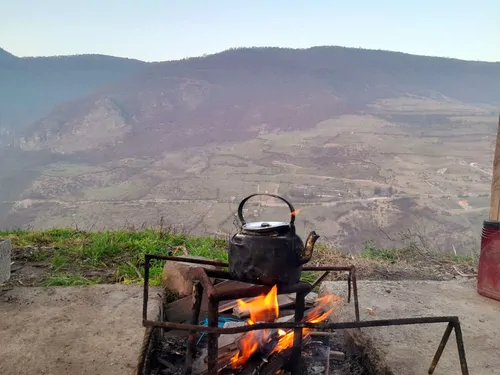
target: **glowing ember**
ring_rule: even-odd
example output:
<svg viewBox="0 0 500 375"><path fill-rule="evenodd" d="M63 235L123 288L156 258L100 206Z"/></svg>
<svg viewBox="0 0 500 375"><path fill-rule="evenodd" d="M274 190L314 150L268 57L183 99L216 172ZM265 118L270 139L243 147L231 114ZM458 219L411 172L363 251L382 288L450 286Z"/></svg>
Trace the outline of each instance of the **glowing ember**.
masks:
<svg viewBox="0 0 500 375"><path fill-rule="evenodd" d="M258 322L272 322L276 320L279 315L279 308L277 296L277 286L274 286L267 295L262 295L249 302L245 302L241 300L236 301L240 310L249 313L250 317L247 321L247 324L252 325ZM251 356L260 349L264 345L270 342L272 338L270 330L262 330L260 331L251 331L242 335L239 340L239 352L231 358L232 367L235 368L245 364ZM343 302L342 298L334 295L329 295L316 300L317 306L308 312L302 321L316 323L318 323L328 318L334 311L334 306L341 306ZM272 350L270 354L280 352L293 345L294 335L293 329L288 331L280 329L276 332L277 336L277 343ZM303 334L306 335L312 329L303 329Z"/></svg>

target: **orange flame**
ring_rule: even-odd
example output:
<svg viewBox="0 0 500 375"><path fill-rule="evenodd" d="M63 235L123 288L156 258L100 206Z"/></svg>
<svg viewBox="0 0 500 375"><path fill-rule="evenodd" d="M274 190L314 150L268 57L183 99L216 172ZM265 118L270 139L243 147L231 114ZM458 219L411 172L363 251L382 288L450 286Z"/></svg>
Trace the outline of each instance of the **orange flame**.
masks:
<svg viewBox="0 0 500 375"><path fill-rule="evenodd" d="M245 302L241 300L236 301L240 310L249 313L250 317L247 321L247 324L251 325L257 322L273 322L279 315L279 306L277 296L277 286L274 286L267 295L261 295L249 302ZM234 355L231 359L232 368L236 368L245 364L252 355L263 345L269 342L271 338L271 330L263 330L261 331L251 331L242 335L239 340L239 352ZM336 306L340 307L343 303L343 299L334 295L329 295L316 299L317 306L306 314L302 321L318 323L328 318L334 311ZM293 330L286 330L279 329L277 333L279 337L278 342L270 353L280 352L293 345L294 335ZM302 334L306 335L312 329L304 329Z"/></svg>
<svg viewBox="0 0 500 375"><path fill-rule="evenodd" d="M333 305L342 304L343 300L339 297L334 295L327 295L316 300L317 306L306 315L303 319L304 322L318 323L325 320L332 314L334 310ZM280 352L293 345L294 335L293 329L288 332L281 330L277 330L280 338L277 344L273 349L272 353L276 352ZM312 331L312 329L305 328L303 331L303 335L306 335L307 333ZM329 310L324 311L325 307Z"/></svg>
<svg viewBox="0 0 500 375"><path fill-rule="evenodd" d="M241 300L237 301L240 311L249 313L250 317L247 321L247 325L252 325L258 322L273 322L279 315L279 306L277 296L277 286L274 286L267 295L263 294L248 302ZM258 350L259 346L269 340L269 330L262 330L261 332L257 331L251 331L241 337L239 343L240 351L231 358L232 367L235 368L246 363L249 358Z"/></svg>
<svg viewBox="0 0 500 375"><path fill-rule="evenodd" d="M297 209L291 212L291 215L294 216L298 215L302 209L300 208L298 209Z"/></svg>

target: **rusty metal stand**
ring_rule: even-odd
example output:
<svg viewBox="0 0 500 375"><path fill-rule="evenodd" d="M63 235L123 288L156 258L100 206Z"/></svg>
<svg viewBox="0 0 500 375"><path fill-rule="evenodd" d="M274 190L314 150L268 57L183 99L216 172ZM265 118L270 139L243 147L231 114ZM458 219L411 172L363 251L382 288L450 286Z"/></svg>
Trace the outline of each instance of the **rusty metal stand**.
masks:
<svg viewBox="0 0 500 375"><path fill-rule="evenodd" d="M292 351L291 357L288 368L292 375L301 375L300 365L301 353L302 349L303 333L303 328L294 328L294 333ZM305 298L307 293L296 293L296 300L294 320L295 323L300 323L304 317L305 303Z"/></svg>
<svg viewBox="0 0 500 375"><path fill-rule="evenodd" d="M213 265L221 267L227 267L227 263L178 257L155 255L145 255L145 262L143 314L143 326L151 329L160 328L189 331L188 346L185 362L184 375L190 375L192 368L196 333L204 332L208 334L208 375L217 375L218 343L218 337L222 334L233 334L265 329L294 329L294 340L292 351L291 364L298 364L301 356L302 334L304 328L324 331L389 326L424 324L448 323L447 327L429 368L428 373L433 374L453 329L455 333L462 375L469 375L461 327L458 316L425 317L360 321L355 267L304 267L303 271L326 271L323 275L312 284L301 282L291 286L278 287L278 294L296 293L296 306L294 322L276 323L259 323L237 327L223 328L218 327L218 309L220 301L251 297L256 297L271 290L268 286L258 285L247 288L240 288L222 292L216 290L210 281L209 277L217 277L233 280L230 274L224 271L208 270L201 268L193 268L191 275L195 281L194 288L191 324L148 320L148 313L149 270L151 260L155 259ZM348 303L351 298L351 283L355 310L356 320L351 322L329 323L314 323L302 322L305 303L305 296L331 271L348 271ZM208 328L198 324L203 291L208 297L209 302L208 319ZM299 367L294 365L292 369L294 375Z"/></svg>
<svg viewBox="0 0 500 375"><path fill-rule="evenodd" d="M193 286L193 300L192 315L190 323L193 325L197 325L199 321L199 317L200 313L203 294L203 285L199 282L195 282ZM194 356L195 350L197 331L191 330L188 335L187 350L185 360L184 375L190 375L192 372L192 364Z"/></svg>

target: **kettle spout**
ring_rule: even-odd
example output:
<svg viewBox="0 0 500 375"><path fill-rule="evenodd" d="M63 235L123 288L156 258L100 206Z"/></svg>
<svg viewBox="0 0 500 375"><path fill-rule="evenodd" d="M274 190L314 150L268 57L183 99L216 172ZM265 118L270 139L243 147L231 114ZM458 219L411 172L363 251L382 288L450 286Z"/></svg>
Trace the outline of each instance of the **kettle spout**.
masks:
<svg viewBox="0 0 500 375"><path fill-rule="evenodd" d="M310 261L313 251L315 243L320 237L315 231L311 231L306 240L300 263L302 265Z"/></svg>

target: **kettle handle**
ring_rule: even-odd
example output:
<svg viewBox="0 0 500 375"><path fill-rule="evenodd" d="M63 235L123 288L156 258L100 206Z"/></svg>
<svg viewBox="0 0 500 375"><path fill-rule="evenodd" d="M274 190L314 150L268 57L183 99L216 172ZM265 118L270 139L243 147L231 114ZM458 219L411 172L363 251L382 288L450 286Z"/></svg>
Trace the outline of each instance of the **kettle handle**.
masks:
<svg viewBox="0 0 500 375"><path fill-rule="evenodd" d="M286 203L290 210L291 219L290 220L290 225L292 226L294 225L295 217L295 209L292 204L282 197L274 194L264 193L255 193L243 199L240 203L238 209L238 217L241 223L241 225L245 225L247 223L246 222L243 216L243 208L246 202L252 197L261 195L262 196L267 196L276 198L281 200Z"/></svg>

